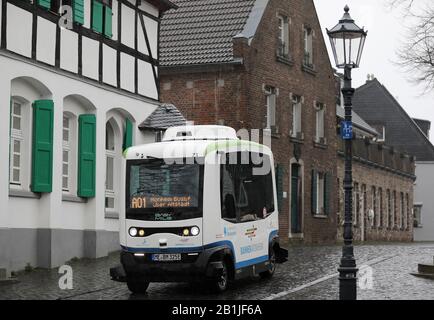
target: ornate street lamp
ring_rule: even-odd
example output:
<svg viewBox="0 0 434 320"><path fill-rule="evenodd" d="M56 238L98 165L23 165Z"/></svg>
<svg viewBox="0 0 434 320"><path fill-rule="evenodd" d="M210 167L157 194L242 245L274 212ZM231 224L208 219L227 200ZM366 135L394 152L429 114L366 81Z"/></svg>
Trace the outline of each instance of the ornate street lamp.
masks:
<svg viewBox="0 0 434 320"><path fill-rule="evenodd" d="M345 14L336 26L327 31L331 44L337 68L344 69L344 86L342 90L345 108L345 120L341 125L341 131L342 137L345 141L345 176L344 180L345 200L344 235L344 245L339 269L340 293L340 300L357 300L357 272L356 261L354 257L352 219L352 209L353 205L352 200L353 187L352 174L352 141L353 137L352 128L352 100L355 90L352 86L351 70L359 67L361 57L367 33L363 28L359 28L354 22L349 13L349 6L344 6Z"/></svg>

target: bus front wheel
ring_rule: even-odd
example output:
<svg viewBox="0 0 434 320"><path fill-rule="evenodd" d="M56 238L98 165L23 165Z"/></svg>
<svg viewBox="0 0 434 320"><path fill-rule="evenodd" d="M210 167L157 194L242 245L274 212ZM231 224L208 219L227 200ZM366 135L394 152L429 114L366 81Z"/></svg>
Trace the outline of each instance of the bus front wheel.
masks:
<svg viewBox="0 0 434 320"><path fill-rule="evenodd" d="M149 282L143 281L136 281L128 280L127 282L127 286L130 291L134 294L145 294L149 286Z"/></svg>
<svg viewBox="0 0 434 320"><path fill-rule="evenodd" d="M268 270L260 273L259 272L259 276L264 279L270 278L274 275L276 268L276 259L275 250L272 248L270 248L269 261L269 266Z"/></svg>
<svg viewBox="0 0 434 320"><path fill-rule="evenodd" d="M229 274L228 265L227 263L224 259L222 262L222 268L220 271L219 276L212 280L210 280L210 286L213 291L217 293L221 293L227 290L229 281Z"/></svg>

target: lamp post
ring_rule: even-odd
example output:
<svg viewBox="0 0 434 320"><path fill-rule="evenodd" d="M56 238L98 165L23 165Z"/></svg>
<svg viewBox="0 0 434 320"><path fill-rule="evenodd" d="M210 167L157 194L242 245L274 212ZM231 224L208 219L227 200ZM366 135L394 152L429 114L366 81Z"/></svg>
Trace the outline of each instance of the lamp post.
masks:
<svg viewBox="0 0 434 320"><path fill-rule="evenodd" d="M345 175L344 179L345 201L344 234L344 244L339 269L339 294L340 300L357 300L357 272L356 261L354 255L352 221L352 210L353 206L352 199L353 188L352 171L352 100L355 90L352 86L352 82L351 73L352 69L359 67L361 57L367 33L363 28L359 28L349 14L349 7L345 6L344 11L344 15L337 25L330 30L327 29L337 68L344 69L344 86L342 90L344 99L345 113L345 120L341 125L342 129L342 137L345 141Z"/></svg>

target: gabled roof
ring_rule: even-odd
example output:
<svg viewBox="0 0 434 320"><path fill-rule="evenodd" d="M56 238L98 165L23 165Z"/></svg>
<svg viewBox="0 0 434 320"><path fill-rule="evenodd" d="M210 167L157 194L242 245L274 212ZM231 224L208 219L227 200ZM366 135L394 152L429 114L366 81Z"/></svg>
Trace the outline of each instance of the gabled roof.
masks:
<svg viewBox="0 0 434 320"><path fill-rule="evenodd" d="M242 36L248 38L253 37L269 0L173 0L179 9L167 12L162 19L160 37L160 66L181 66L214 63L229 63L234 61L233 52L233 40L235 36Z"/></svg>
<svg viewBox="0 0 434 320"><path fill-rule="evenodd" d="M187 123L187 121L178 109L172 104L161 104L152 114L139 125L139 129L142 130L148 129L149 130L165 130L171 127L178 126L185 126Z"/></svg>
<svg viewBox="0 0 434 320"><path fill-rule="evenodd" d="M417 161L434 161L434 147L429 140L415 122L409 116L398 102L386 88L375 78L357 89L353 101L353 109L368 123L374 127L380 125L385 127L385 143L411 155L415 156Z"/></svg>
<svg viewBox="0 0 434 320"><path fill-rule="evenodd" d="M353 111L352 114L352 119L353 125L361 130L366 132L374 136L379 136L378 132L362 119L357 113ZM336 114L340 119L344 119L345 117L345 112L344 108L338 105L336 108Z"/></svg>

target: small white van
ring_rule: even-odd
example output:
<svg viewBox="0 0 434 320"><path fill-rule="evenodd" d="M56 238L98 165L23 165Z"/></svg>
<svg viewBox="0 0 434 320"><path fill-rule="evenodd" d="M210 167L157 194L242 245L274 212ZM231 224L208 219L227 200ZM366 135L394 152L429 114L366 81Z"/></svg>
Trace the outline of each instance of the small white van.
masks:
<svg viewBox="0 0 434 320"><path fill-rule="evenodd" d="M168 129L162 142L129 148L124 153L126 169L126 193L125 210L120 214L121 226L120 234L121 254L121 266L109 270L113 280L125 282L133 293L144 293L151 282L193 282L205 280L213 289L220 292L227 289L229 281L257 274L264 278L273 276L277 263L286 262L287 251L280 247L278 235L278 213L273 154L268 147L253 142L239 140L234 129L222 126L186 126Z"/></svg>

